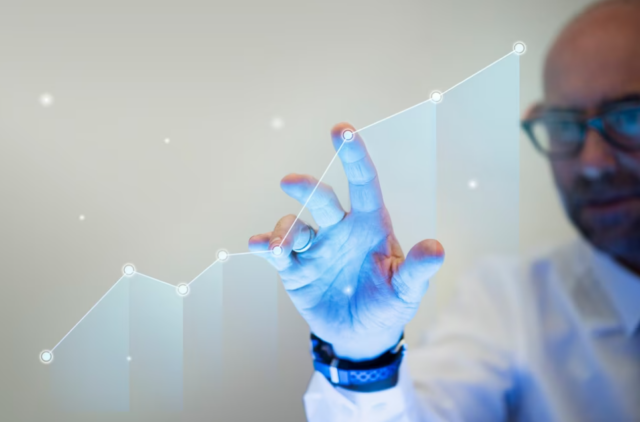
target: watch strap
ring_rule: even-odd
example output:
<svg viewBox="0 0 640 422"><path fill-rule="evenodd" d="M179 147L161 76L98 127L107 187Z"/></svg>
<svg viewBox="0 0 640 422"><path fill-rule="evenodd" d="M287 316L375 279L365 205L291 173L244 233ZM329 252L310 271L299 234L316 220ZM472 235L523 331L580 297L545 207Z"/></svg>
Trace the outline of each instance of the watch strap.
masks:
<svg viewBox="0 0 640 422"><path fill-rule="evenodd" d="M314 361L314 369L323 375L333 385L356 391L367 392L378 391L393 387L397 384L399 368L406 348L403 335L395 346L376 358L364 361L352 361L336 357L330 344L325 342L311 333L312 350Z"/></svg>
<svg viewBox="0 0 640 422"><path fill-rule="evenodd" d="M398 371L401 361L400 359L390 365L382 368L365 370L342 369L315 361L314 364L314 369L322 374L333 384L351 390L366 392L378 391L393 387L397 384Z"/></svg>

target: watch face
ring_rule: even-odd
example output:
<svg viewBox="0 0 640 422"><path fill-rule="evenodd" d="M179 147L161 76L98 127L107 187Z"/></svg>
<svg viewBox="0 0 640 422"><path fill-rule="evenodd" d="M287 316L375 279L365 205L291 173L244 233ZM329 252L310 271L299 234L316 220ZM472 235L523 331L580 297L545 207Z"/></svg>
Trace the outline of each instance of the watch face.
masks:
<svg viewBox="0 0 640 422"><path fill-rule="evenodd" d="M329 364L335 357L333 349L331 344L324 341L318 337L312 334L311 337L312 354L314 358L322 362Z"/></svg>
<svg viewBox="0 0 640 422"><path fill-rule="evenodd" d="M322 343L319 348L319 351L324 354L324 355L333 357L334 355L334 353L331 345L327 343Z"/></svg>

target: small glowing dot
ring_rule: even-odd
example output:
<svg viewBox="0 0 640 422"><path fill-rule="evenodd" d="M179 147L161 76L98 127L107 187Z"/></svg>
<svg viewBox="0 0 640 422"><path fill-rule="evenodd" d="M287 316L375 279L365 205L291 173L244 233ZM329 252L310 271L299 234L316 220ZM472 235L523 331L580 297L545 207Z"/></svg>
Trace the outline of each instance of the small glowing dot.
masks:
<svg viewBox="0 0 640 422"><path fill-rule="evenodd" d="M82 221L86 220L85 219L85 215L80 214L82 215L79 216L79 220Z"/></svg>
<svg viewBox="0 0 640 422"><path fill-rule="evenodd" d="M170 138L165 138L164 142L165 144L169 144L171 142Z"/></svg>
<svg viewBox="0 0 640 422"><path fill-rule="evenodd" d="M277 246L272 249L272 253L276 256L280 256L283 252L283 248L281 246Z"/></svg>
<svg viewBox="0 0 640 422"><path fill-rule="evenodd" d="M132 264L125 264L122 269L124 275L126 276L130 276L134 274L136 270L135 271L135 266Z"/></svg>
<svg viewBox="0 0 640 422"><path fill-rule="evenodd" d="M525 53L526 51L526 45L522 42L516 42L513 46L513 50L517 55L521 55Z"/></svg>
<svg viewBox="0 0 640 422"><path fill-rule="evenodd" d="M468 185L469 189L476 189L478 186L478 182L476 180L472 179L468 181Z"/></svg>
<svg viewBox="0 0 640 422"><path fill-rule="evenodd" d="M43 107L49 107L53 105L54 101L54 99L52 95L48 93L42 93L39 99L40 103Z"/></svg>
<svg viewBox="0 0 640 422"><path fill-rule="evenodd" d="M44 364L50 363L53 359L53 353L47 350L41 352L40 357L41 362L46 363Z"/></svg>
<svg viewBox="0 0 640 422"><path fill-rule="evenodd" d="M278 130L284 127L284 123L283 119L279 117L272 118L271 125L274 129Z"/></svg>
<svg viewBox="0 0 640 422"><path fill-rule="evenodd" d="M431 100L435 103L437 103L441 102L443 98L443 94L441 92L437 91L433 91L430 96Z"/></svg>
<svg viewBox="0 0 640 422"><path fill-rule="evenodd" d="M132 360L131 356L129 356L125 359L128 359L126 360L130 362Z"/></svg>
<svg viewBox="0 0 640 422"><path fill-rule="evenodd" d="M189 287L187 284L183 283L177 286L177 292L179 296L186 296L189 292Z"/></svg>
<svg viewBox="0 0 640 422"><path fill-rule="evenodd" d="M229 254L227 250L222 249L217 252L217 259L220 261L225 261L229 258Z"/></svg>
<svg viewBox="0 0 640 422"><path fill-rule="evenodd" d="M347 286L344 290L344 293L347 295L351 295L353 292L353 290L351 286Z"/></svg>
<svg viewBox="0 0 640 422"><path fill-rule="evenodd" d="M354 138L354 132L351 130L347 129L343 131L342 136L342 137L345 142L349 142L353 140Z"/></svg>

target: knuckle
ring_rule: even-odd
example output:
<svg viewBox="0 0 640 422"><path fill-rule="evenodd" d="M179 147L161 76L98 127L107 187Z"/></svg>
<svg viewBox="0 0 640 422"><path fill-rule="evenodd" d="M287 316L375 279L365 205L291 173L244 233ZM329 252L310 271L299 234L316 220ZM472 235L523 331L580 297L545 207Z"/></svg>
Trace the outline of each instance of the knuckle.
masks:
<svg viewBox="0 0 640 422"><path fill-rule="evenodd" d="M278 224L278 225L282 225L282 224L286 223L292 219L292 217L294 218L296 217L292 214L287 214L279 219Z"/></svg>
<svg viewBox="0 0 640 422"><path fill-rule="evenodd" d="M394 281L394 287L396 295L400 301L407 305L411 305L414 301L415 295L414 289L408 284L400 277L396 277Z"/></svg>
<svg viewBox="0 0 640 422"><path fill-rule="evenodd" d="M296 215L292 214L289 214L287 215L282 219L288 221L292 221L296 219Z"/></svg>

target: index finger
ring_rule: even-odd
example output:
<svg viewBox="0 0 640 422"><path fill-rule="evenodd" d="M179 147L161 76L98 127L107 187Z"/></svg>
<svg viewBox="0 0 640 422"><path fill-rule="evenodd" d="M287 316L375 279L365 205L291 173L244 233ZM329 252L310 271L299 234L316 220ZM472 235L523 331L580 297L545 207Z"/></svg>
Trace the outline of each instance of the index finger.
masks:
<svg viewBox="0 0 640 422"><path fill-rule="evenodd" d="M342 163L349 185L350 198L352 211L365 212L376 211L384 206L382 194L376 169L369 155L364 142L353 126L347 123L341 123L334 126L331 133L334 146Z"/></svg>

